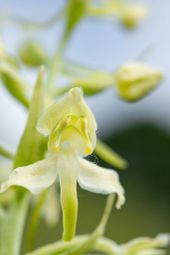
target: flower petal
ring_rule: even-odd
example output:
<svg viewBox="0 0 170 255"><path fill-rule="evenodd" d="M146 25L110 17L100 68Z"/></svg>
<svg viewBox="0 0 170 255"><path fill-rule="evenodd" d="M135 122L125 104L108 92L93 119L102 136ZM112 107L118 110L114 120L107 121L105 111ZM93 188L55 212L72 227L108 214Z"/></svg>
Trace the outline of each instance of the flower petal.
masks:
<svg viewBox="0 0 170 255"><path fill-rule="evenodd" d="M53 184L56 178L57 174L56 167L57 169L56 158L49 157L48 159L42 160L30 165L23 167L19 167L13 170L6 181L1 184L0 192L4 192L5 191L10 187L15 185L17 186L21 186L29 190L33 193L35 194L39 193L45 189Z"/></svg>
<svg viewBox="0 0 170 255"><path fill-rule="evenodd" d="M79 185L84 189L97 193L108 194L113 193L117 193L118 197L117 204L116 202L116 207L119 208L122 206L125 201L124 192L124 190L119 181L119 179L118 175L115 171L106 169L98 166L95 164L88 161L84 159L79 158L79 163L80 163L79 167L78 178Z"/></svg>
<svg viewBox="0 0 170 255"><path fill-rule="evenodd" d="M53 104L47 109L39 120L37 126L38 131L46 136L49 135L59 122L62 119L68 115L82 116L86 117L88 121L89 131L93 146L94 147L96 143L96 137L95 132L97 128L97 125L94 117L91 111L87 105L84 100L82 91L81 89L76 87L77 88L72 88L64 97L54 104Z"/></svg>
<svg viewBox="0 0 170 255"><path fill-rule="evenodd" d="M74 237L75 233L76 226L77 220L77 212L78 208L77 195L77 162L75 156L72 155L68 153L69 154L64 153L66 154L61 154L59 157L57 166L59 175L61 194L61 203L63 215L63 238L66 242L70 240Z"/></svg>

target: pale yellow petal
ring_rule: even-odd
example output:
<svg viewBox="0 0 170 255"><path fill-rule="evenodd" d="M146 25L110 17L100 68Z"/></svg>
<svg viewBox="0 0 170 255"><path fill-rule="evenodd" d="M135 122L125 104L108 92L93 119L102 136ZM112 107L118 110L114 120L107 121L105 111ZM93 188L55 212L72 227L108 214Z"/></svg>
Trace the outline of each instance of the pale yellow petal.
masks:
<svg viewBox="0 0 170 255"><path fill-rule="evenodd" d="M13 170L6 181L2 183L0 188L0 192L4 192L5 191L12 186L20 186L25 188L35 194L39 193L50 186L55 182L57 175L57 166L56 159L50 157L50 158L36 162L36 163L23 167L19 167Z"/></svg>
<svg viewBox="0 0 170 255"><path fill-rule="evenodd" d="M124 204L125 200L124 194L124 190L121 184L120 185L118 174L113 170L109 169L109 170L102 167L100 167L95 164L88 161L84 159L79 158L79 165L78 180L79 184L82 188L92 192L104 194L107 194L116 193L118 197L116 204L116 207L119 208Z"/></svg>

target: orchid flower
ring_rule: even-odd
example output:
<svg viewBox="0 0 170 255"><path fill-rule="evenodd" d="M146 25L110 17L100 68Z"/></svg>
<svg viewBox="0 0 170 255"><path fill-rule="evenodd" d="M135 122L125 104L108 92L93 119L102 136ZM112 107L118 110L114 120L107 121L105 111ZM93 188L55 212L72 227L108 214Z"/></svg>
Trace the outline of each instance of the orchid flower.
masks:
<svg viewBox="0 0 170 255"><path fill-rule="evenodd" d="M146 237L142 237L136 238L124 244L120 244L120 245L109 239L105 238L100 238L97 242L94 247L94 250L102 250L106 252L107 254L124 255L161 255L165 254L165 248L169 245L170 241L170 235L167 233L163 233L158 235L154 238Z"/></svg>
<svg viewBox="0 0 170 255"><path fill-rule="evenodd" d="M96 135L97 125L94 116L84 100L81 88L73 88L61 99L57 102L51 105L43 114L40 118L37 125L37 130L45 136L49 136L48 143L48 153L46 158L27 166L17 168L13 170L6 181L2 183L0 192L3 192L11 186L16 185L24 187L34 194L38 194L55 183L56 180L59 180L61 193L60 197L63 214L63 219L64 229L63 238L67 241L72 239L75 233L75 229L77 220L77 209L78 205L77 198L77 181L83 189L93 192L105 194L116 193L117 197L116 207L120 208L123 204L125 200L124 194L124 190L119 181L118 175L115 171L106 169L98 166L82 158L91 154L96 146Z"/></svg>

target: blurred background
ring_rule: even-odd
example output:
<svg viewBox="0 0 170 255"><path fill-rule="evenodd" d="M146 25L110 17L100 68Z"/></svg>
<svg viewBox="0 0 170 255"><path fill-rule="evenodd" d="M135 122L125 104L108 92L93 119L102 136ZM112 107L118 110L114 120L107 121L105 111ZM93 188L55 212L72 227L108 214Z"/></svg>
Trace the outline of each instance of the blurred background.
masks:
<svg viewBox="0 0 170 255"><path fill-rule="evenodd" d="M137 236L153 236L161 232L170 232L170 124L170 117L169 113L170 105L170 63L168 54L170 45L170 33L169 29L170 19L169 11L170 5L169 0L140 0L140 3L147 4L149 11L149 15L135 30L127 30L114 20L88 18L83 20L74 33L66 53L68 58L82 64L108 71L113 70L131 60L141 60L162 71L165 77L164 82L153 93L136 103L127 103L120 100L113 89L109 89L97 95L86 98L96 117L99 126L98 135L104 138L109 145L127 159L130 167L125 171L120 172L121 181L125 188L127 201L124 207L119 211L114 209L105 234L118 242L125 242ZM14 16L35 21L45 21L64 5L64 0L55 1L51 0L24 1L20 0L0 0L0 28L1 38L9 52L13 53L24 39L40 39L51 53L58 44L62 28L62 23L42 33L22 31L14 24L4 21L3 17ZM26 118L26 111L0 86L0 141L15 149L23 130ZM91 232L98 222L105 203L105 196L96 195L80 190L79 194L80 206L78 228L78 233ZM56 231L59 238L56 228L51 230L46 229L42 223L39 230L40 234L36 244L39 245L43 242L56 240ZM35 73L24 73L33 84L35 80ZM94 155L90 158L102 165L108 166ZM62 229L59 225L59 234Z"/></svg>

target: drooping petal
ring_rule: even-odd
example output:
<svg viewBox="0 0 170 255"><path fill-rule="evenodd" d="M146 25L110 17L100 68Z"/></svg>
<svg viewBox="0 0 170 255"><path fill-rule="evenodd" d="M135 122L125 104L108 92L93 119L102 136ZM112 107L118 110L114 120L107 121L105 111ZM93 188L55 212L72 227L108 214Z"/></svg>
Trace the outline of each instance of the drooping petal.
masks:
<svg viewBox="0 0 170 255"><path fill-rule="evenodd" d="M65 117L69 115L81 116L86 117L88 121L89 133L93 146L94 147L96 143L96 136L95 132L97 128L97 125L94 117L91 111L85 102L83 98L83 94L81 89L76 87L76 88L71 89L64 97L54 104L53 104L47 109L39 120L38 123L37 128L39 132L45 135L49 135L59 122Z"/></svg>
<svg viewBox="0 0 170 255"><path fill-rule="evenodd" d="M88 161L84 159L79 158L79 165L78 180L79 184L82 188L92 192L105 194L116 193L118 197L116 204L116 207L119 208L122 206L125 201L124 192L124 190L119 181L119 179L118 174L114 171L110 169L110 170L100 167L95 164Z"/></svg>
<svg viewBox="0 0 170 255"><path fill-rule="evenodd" d="M30 165L23 167L19 167L13 170L6 181L1 184L0 192L2 192L6 191L9 187L14 186L21 186L27 189L33 193L35 194L39 193L45 189L50 186L55 182L57 175L57 167L56 158L49 157L49 158L42 160Z"/></svg>
<svg viewBox="0 0 170 255"><path fill-rule="evenodd" d="M78 208L77 195L77 164L75 156L72 155L68 153L67 155L65 152L65 155L63 154L59 157L57 166L58 170L59 178L60 182L61 198L61 203L63 215L63 238L66 242L70 240L74 237L75 233L76 226L77 220L77 212Z"/></svg>

